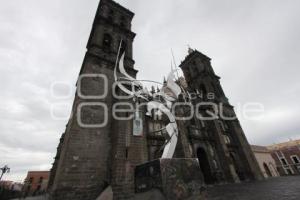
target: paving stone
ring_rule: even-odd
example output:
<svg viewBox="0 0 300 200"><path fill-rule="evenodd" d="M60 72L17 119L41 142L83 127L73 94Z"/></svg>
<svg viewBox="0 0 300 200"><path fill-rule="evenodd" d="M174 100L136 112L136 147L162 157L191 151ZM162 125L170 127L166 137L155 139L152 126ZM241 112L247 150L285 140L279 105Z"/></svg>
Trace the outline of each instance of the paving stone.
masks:
<svg viewBox="0 0 300 200"><path fill-rule="evenodd" d="M286 177L270 178L266 180L262 181L244 182L246 183L236 184L221 185L210 187L208 187L208 200L300 200L300 176L289 176L291 177Z"/></svg>

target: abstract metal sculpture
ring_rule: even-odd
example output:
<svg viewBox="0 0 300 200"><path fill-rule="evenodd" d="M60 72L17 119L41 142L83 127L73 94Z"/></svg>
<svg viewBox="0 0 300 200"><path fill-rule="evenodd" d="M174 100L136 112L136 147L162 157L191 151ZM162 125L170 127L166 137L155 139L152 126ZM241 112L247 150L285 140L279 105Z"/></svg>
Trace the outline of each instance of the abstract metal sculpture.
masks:
<svg viewBox="0 0 300 200"><path fill-rule="evenodd" d="M178 129L175 117L171 110L173 103L177 100L179 95L181 94L182 90L175 82L175 72L177 71L172 69L168 76L167 80L165 85L161 84L163 86L160 91L154 93L150 93L142 84L141 82L155 82L153 81L141 80L139 81L129 75L126 71L124 67L124 61L125 53L123 53L118 63L117 59L114 71L114 78L117 86L125 93L133 98L133 100L137 102L138 99L141 99L147 102L147 115L152 115L152 113L156 116L166 115L169 121L165 128L167 133L168 133L169 139L166 139L162 156L162 158L172 158L174 154L177 143L178 137ZM118 68L121 75L118 78L117 69ZM130 91L126 86L133 86ZM119 58L120 47L119 47L118 58Z"/></svg>

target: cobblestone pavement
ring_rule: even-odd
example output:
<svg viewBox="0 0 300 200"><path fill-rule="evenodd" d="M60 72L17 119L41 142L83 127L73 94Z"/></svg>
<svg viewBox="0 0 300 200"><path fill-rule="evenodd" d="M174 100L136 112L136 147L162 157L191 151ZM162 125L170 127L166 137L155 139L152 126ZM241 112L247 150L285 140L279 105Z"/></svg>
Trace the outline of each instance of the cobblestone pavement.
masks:
<svg viewBox="0 0 300 200"><path fill-rule="evenodd" d="M300 200L300 176L292 176L288 177L271 178L263 181L249 182L238 184L228 184L224 185L212 186L208 187L208 200ZM46 200L45 196L43 197L36 197L26 198L26 200Z"/></svg>
<svg viewBox="0 0 300 200"><path fill-rule="evenodd" d="M271 178L263 181L250 182L238 184L219 185L219 186L208 187L208 192L209 200L300 200L300 176L292 176L288 177Z"/></svg>

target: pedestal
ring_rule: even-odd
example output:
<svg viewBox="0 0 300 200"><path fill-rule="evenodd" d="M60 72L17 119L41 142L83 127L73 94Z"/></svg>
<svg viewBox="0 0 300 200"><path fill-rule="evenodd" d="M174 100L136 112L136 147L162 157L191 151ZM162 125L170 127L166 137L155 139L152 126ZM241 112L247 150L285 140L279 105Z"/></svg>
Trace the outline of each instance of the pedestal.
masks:
<svg viewBox="0 0 300 200"><path fill-rule="evenodd" d="M141 165L137 166L135 170L135 185L136 193L143 193L151 191L156 189L160 190L167 200L202 200L206 199L206 191L203 177L202 176L199 164L198 159L194 158L190 158L188 159L162 159L151 161Z"/></svg>

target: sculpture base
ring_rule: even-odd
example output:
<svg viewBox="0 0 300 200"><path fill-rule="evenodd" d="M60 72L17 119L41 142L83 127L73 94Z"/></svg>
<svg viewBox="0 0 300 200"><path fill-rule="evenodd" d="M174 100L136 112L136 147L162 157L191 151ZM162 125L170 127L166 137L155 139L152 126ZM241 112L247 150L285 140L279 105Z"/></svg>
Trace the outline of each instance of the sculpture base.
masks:
<svg viewBox="0 0 300 200"><path fill-rule="evenodd" d="M135 170L135 185L136 193L142 193L157 189L161 191L167 200L201 200L206 199L206 191L203 177L202 176L199 164L198 159L194 158L182 159L178 159L162 159L151 161L141 165L137 166Z"/></svg>

